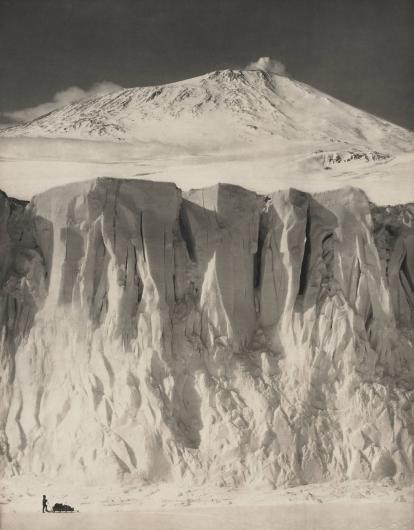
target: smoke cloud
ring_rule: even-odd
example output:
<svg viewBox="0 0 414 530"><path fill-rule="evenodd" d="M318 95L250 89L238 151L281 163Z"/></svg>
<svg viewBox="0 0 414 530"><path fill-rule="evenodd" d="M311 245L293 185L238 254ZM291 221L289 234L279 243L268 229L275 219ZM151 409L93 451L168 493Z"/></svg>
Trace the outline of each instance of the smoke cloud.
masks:
<svg viewBox="0 0 414 530"><path fill-rule="evenodd" d="M52 101L43 103L33 107L4 113L4 116L13 122L24 123L31 121L54 110L64 107L66 105L85 99L123 89L124 88L112 82L104 81L96 84L85 90L77 86L73 86L56 93L53 97Z"/></svg>
<svg viewBox="0 0 414 530"><path fill-rule="evenodd" d="M255 61L250 63L246 66L246 70L262 70L270 73L274 73L280 75L287 75L286 66L281 62L275 59L268 57L261 57Z"/></svg>

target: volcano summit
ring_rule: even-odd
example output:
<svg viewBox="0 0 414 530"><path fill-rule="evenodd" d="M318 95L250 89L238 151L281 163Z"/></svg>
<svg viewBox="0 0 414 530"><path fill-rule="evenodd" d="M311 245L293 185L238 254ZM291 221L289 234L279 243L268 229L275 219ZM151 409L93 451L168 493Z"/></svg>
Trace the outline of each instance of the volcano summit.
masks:
<svg viewBox="0 0 414 530"><path fill-rule="evenodd" d="M65 138L104 139L134 142L156 141L175 145L185 139L187 145L206 150L213 146L230 146L256 142L261 139L272 139L282 143L288 142L341 143L355 149L375 149L389 153L412 150L414 145L414 134L404 129L341 102L305 84L286 77L257 70L221 70L192 79L166 85L127 89L72 104L41 117L27 124L5 130L2 134L6 136L19 136Z"/></svg>

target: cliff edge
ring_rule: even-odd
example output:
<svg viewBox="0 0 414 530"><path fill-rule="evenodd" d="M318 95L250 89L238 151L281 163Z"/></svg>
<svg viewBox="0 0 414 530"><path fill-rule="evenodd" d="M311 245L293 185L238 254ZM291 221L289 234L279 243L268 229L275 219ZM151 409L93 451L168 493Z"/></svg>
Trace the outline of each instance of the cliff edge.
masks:
<svg viewBox="0 0 414 530"><path fill-rule="evenodd" d="M26 204L0 194L0 319L2 375L0 381L0 473L3 478L29 473L97 480L122 480L126 475L149 481L172 480L234 486L252 484L282 485L357 478L409 480L414 468L414 205L384 208L371 205L362 190L351 188L311 195L292 189L264 197L237 186L223 184L183 194L174 184L101 178L49 190Z"/></svg>

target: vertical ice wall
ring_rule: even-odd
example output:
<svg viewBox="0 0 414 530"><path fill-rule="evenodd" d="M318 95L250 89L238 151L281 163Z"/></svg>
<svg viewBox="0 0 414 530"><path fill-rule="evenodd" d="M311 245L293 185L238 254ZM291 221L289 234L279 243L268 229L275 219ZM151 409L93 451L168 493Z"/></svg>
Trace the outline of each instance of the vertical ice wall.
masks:
<svg viewBox="0 0 414 530"><path fill-rule="evenodd" d="M413 225L409 207L398 212L375 209L361 191L351 188L312 196L292 189L263 198L238 186L220 185L183 194L172 184L106 178L54 189L34 198L28 206L1 195L0 214L0 310L1 344L0 458L2 475L31 472L96 480L103 474L116 480L131 474L140 479L206 481L229 484L263 483L282 484L342 478L411 477L414 463L413 245Z"/></svg>

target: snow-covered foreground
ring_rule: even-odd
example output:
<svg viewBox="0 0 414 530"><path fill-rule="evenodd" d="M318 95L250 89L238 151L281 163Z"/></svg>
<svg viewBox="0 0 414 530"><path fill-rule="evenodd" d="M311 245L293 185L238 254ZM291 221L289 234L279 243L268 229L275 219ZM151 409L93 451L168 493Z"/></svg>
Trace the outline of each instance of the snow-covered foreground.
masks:
<svg viewBox="0 0 414 530"><path fill-rule="evenodd" d="M51 529L67 530L76 528L76 530L142 530L210 530L219 527L225 530L351 530L412 530L412 509L408 506L374 504L366 505L338 504L323 505L275 506L258 507L254 506L197 509L158 511L136 511L116 513L84 513L52 515L32 514L7 514L3 519L3 528L7 530Z"/></svg>
<svg viewBox="0 0 414 530"><path fill-rule="evenodd" d="M120 489L104 487L100 490L75 490L68 494L50 498L52 503L57 499L64 502L76 504L80 513L60 514L40 514L40 500L43 489L36 489L30 481L17 496L13 494L3 497L1 526L2 530L48 529L129 530L136 529L167 530L210 530L219 527L223 530L271 530L349 530L411 530L414 522L413 489L400 487L388 483L376 484L362 482L329 484L268 491L217 489L206 488L182 489L166 485L150 485L135 489ZM57 488L48 488L57 495Z"/></svg>
<svg viewBox="0 0 414 530"><path fill-rule="evenodd" d="M258 146L242 149L216 151L205 154L187 152L177 147L168 148L155 144L120 144L82 140L17 138L0 138L0 188L10 196L30 200L32 196L56 186L105 176L151 180L162 182L173 182L183 190L212 186L220 182L239 185L260 193L270 193L291 187L312 193L349 186L358 187L366 192L370 200L378 204L394 204L414 202L414 153L403 153L379 160L351 159L356 154L346 150L346 146L341 144L319 145L319 153L314 143L304 142L300 144L278 146L268 143ZM340 163L334 162L337 156L342 157Z"/></svg>

